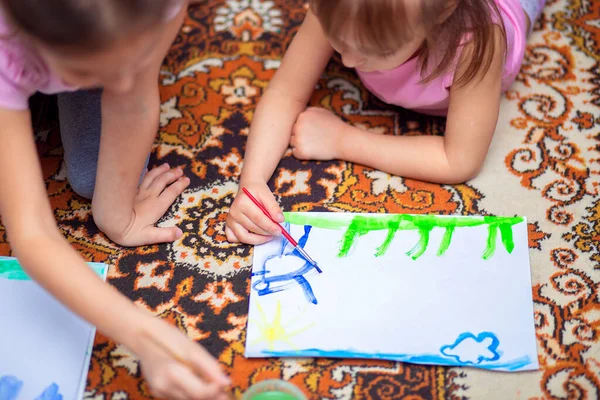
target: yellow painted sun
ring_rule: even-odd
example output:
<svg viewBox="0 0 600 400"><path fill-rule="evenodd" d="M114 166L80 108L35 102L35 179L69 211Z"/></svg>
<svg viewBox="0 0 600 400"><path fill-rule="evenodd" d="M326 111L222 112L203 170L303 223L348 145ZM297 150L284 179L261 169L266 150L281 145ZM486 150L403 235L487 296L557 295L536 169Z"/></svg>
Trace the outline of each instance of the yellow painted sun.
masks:
<svg viewBox="0 0 600 400"><path fill-rule="evenodd" d="M295 347L291 339L295 336L311 328L314 324L314 323L306 327L289 332L288 331L288 327L296 321L300 315L295 318L286 324L282 323L281 303L278 300L275 315L272 321L268 321L267 317L262 307L257 303L257 307L260 317L260 321L257 325L260 332L260 337L254 341L254 344L263 342L267 344L269 350L274 351L275 342L283 342L293 348Z"/></svg>

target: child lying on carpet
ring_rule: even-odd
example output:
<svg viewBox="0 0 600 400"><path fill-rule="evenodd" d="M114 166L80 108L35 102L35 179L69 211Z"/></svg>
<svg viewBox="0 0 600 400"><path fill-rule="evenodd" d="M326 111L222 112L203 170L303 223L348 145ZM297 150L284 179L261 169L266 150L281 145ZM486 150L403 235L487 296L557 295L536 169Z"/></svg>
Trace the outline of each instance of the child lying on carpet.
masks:
<svg viewBox="0 0 600 400"><path fill-rule="evenodd" d="M307 16L258 106L251 126L240 184L258 197L278 221L283 221L283 216L267 184L285 150L290 145L296 158L307 160L342 159L406 177L447 184L463 182L475 176L483 163L497 123L501 93L509 87L517 75L523 58L530 21L536 21L546 0L436 0L424 1L388 0L311 0ZM355 68L365 87L385 102L431 115L447 116L446 136L400 136L375 134L347 124L326 109L305 107L334 50L339 52L345 66ZM227 221L227 236L230 241L257 244L267 241L280 230L241 191L232 206Z"/></svg>
<svg viewBox="0 0 600 400"><path fill-rule="evenodd" d="M158 228L154 225L189 183L180 170L172 170L165 164L142 176L157 131L160 106L157 81L162 60L181 26L187 5L187 0L0 0L0 211L14 253L28 273L65 305L99 328L102 332L131 349L140 359L147 380L157 395L177 399L217 399L225 396L223 389L228 383L217 362L203 349L173 327L137 307L115 289L101 281L71 247L58 230L46 193L28 110L28 97L36 91L48 93L73 92L59 96L61 132L68 178L75 191L86 197L93 197L92 210L96 224L114 241L128 247L170 241L182 236L178 228ZM204 381L177 359L176 354L186 357L188 362L213 382ZM87 88L104 88L96 91L75 91Z"/></svg>

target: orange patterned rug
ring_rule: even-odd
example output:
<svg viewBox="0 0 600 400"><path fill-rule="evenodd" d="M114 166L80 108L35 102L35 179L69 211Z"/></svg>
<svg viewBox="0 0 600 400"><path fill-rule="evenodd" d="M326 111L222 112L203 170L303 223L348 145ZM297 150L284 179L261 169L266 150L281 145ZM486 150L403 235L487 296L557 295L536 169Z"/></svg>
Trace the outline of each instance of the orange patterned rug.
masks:
<svg viewBox="0 0 600 400"><path fill-rule="evenodd" d="M396 177L345 162L302 163L287 153L270 184L286 211L355 211L405 213L520 215L528 217L540 368L538 372L515 374L359 360L248 360L243 357L252 248L226 243L223 229L226 212L235 195L248 127L256 104L302 20L306 7L302 0L217 0L193 8L165 63L161 77L162 116L151 165L163 163L182 167L193 183L163 220L183 228L184 238L172 244L125 250L111 242L94 226L88 202L74 195L65 179L61 145L56 128L37 133L50 198L62 231L85 259L110 264L109 282L137 303L181 328L211 351L231 375L238 394L255 382L274 377L292 381L313 399L600 399L600 14L600 2L593 0L550 0L531 38L522 73L504 100L497 132L481 176L464 185L437 185ZM354 124L381 134L444 134L444 121L387 106L363 89L355 73L332 61L311 102L332 110ZM138 362L128 350L99 335L95 343L86 395L88 399L107 400L148 398ZM4 231L0 225L0 255L10 254Z"/></svg>

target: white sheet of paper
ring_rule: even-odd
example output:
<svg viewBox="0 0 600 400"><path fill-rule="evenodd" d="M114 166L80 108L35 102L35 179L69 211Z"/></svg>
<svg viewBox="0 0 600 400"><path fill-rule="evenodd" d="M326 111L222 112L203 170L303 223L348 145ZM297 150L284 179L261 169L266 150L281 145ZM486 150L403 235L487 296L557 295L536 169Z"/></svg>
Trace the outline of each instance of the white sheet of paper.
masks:
<svg viewBox="0 0 600 400"><path fill-rule="evenodd" d="M33 281L11 278L9 273L0 276L0 364L0 400L26 399L57 400L62 398L64 400L79 399L83 397L95 333L95 328L71 312ZM106 264L91 264L90 266L105 280L107 271ZM0 268L6 260L0 259Z"/></svg>
<svg viewBox="0 0 600 400"><path fill-rule="evenodd" d="M321 275L299 255L292 253L293 249L283 238L255 247L246 348L246 357L316 357L385 359L425 364L467 366L506 371L538 369L526 222L524 218L414 216L381 214L323 213L288 213L286 225L293 236L322 269ZM448 245L446 251L438 256L438 249L444 240ZM352 243L345 256L340 254L347 243Z"/></svg>

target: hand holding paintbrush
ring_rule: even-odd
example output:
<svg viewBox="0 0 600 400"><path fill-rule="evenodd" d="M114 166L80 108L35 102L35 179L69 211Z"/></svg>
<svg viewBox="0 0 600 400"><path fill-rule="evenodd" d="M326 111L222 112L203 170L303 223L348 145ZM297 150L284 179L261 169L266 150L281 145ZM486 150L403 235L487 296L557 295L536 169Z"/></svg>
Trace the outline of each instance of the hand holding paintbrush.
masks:
<svg viewBox="0 0 600 400"><path fill-rule="evenodd" d="M274 220L268 211L246 188L242 188L243 191L258 208L262 211L264 215L268 217L272 222L277 224L280 228L283 235L294 247L303 257L307 261L314 266L319 273L323 273L321 269L318 265L306 252L298 243L289 233L286 229Z"/></svg>
<svg viewBox="0 0 600 400"><path fill-rule="evenodd" d="M160 398L188 400L229 400L233 398L229 390L230 380L222 371L220 364L201 346L188 339L184 334L174 327L164 322L153 319L147 323L147 328L138 333L138 339L132 350L139 356L143 372L152 392Z"/></svg>

